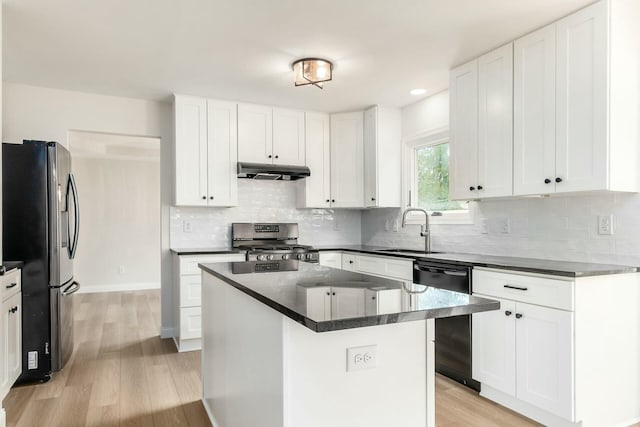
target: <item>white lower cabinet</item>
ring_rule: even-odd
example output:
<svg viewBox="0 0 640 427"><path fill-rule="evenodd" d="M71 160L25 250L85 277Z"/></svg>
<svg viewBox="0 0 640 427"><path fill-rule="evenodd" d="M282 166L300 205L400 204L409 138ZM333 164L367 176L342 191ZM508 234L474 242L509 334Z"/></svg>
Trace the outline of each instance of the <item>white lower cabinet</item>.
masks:
<svg viewBox="0 0 640 427"><path fill-rule="evenodd" d="M0 371L0 398L4 398L21 373L22 371L22 305L21 282L21 270L16 269L0 277L0 282L2 297L2 308L1 325L2 337L0 344L0 354L1 358Z"/></svg>
<svg viewBox="0 0 640 427"><path fill-rule="evenodd" d="M413 259L375 256L352 253L344 253L342 259L342 268L346 270L401 280L413 281Z"/></svg>
<svg viewBox="0 0 640 427"><path fill-rule="evenodd" d="M382 314L402 312L402 291L398 289L371 289L343 287L315 286L299 285L297 292L297 303L304 308L308 317L316 321L323 321L349 318L366 315L371 316Z"/></svg>
<svg viewBox="0 0 640 427"><path fill-rule="evenodd" d="M342 252L320 252L319 257L319 264L321 265L339 269L342 269Z"/></svg>
<svg viewBox="0 0 640 427"><path fill-rule="evenodd" d="M239 262L245 260L245 254L212 254L182 255L174 254L173 264L174 268L174 317L175 321L174 332L174 340L179 352L197 350L201 348L201 271L197 264L221 262Z"/></svg>
<svg viewBox="0 0 640 427"><path fill-rule="evenodd" d="M554 294L573 293L574 282L475 269L473 277L474 290L481 289L483 293L474 292L474 295L500 300L501 306L500 311L473 314L472 345L472 374L474 379L481 382L483 393L488 388L499 391L520 401L571 422L576 422L574 375L574 315L572 311L538 305L545 302L551 288ZM508 292L513 299L503 299ZM522 300L533 300L534 304Z"/></svg>

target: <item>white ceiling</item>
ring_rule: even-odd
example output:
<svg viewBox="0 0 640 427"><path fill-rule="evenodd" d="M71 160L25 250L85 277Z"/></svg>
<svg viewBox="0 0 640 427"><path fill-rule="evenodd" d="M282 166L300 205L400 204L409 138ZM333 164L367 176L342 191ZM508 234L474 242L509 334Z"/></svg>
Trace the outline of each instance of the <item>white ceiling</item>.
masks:
<svg viewBox="0 0 640 427"><path fill-rule="evenodd" d="M151 99L166 99L173 92L326 111L344 111L371 105L403 106L419 99L408 94L409 89L420 87L428 89L427 96L447 88L449 68L586 5L593 0L179 0L4 0L4 80L65 89ZM336 62L334 79L322 90L312 87L294 87L290 67L294 60L306 56L321 56Z"/></svg>

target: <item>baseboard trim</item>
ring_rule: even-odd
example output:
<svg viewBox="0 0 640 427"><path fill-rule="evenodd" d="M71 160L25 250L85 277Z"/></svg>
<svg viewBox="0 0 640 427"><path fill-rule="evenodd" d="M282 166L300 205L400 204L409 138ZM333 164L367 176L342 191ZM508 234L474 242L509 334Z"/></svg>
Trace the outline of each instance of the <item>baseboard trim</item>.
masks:
<svg viewBox="0 0 640 427"><path fill-rule="evenodd" d="M139 283L131 283L113 284L91 285L82 285L78 291L78 293L92 293L115 292L137 291L142 290L149 290L160 289L160 282L141 282Z"/></svg>
<svg viewBox="0 0 640 427"><path fill-rule="evenodd" d="M213 426L217 426L220 425L216 422L210 407L204 397L202 397L201 400L202 404L209 419L209 420Z"/></svg>
<svg viewBox="0 0 640 427"><path fill-rule="evenodd" d="M177 349L179 353L191 351L201 350L201 339L199 338L183 340L178 340L174 335L173 340Z"/></svg>

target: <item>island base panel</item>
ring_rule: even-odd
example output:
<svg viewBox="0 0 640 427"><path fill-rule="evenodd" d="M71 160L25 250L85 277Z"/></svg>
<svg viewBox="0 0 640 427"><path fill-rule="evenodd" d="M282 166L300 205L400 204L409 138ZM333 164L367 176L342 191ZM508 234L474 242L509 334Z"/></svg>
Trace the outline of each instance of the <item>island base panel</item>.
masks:
<svg viewBox="0 0 640 427"><path fill-rule="evenodd" d="M312 331L209 274L203 274L203 401L216 427L325 427L351 427L355 426L384 427L399 425L406 427L434 426L433 319L319 333ZM377 366L371 369L347 372L347 348L366 345L377 345Z"/></svg>

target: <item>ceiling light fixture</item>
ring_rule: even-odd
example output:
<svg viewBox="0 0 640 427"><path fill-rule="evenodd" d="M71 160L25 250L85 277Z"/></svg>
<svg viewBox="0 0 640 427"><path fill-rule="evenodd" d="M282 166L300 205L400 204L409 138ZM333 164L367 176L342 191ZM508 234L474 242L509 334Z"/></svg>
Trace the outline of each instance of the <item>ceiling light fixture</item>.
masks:
<svg viewBox="0 0 640 427"><path fill-rule="evenodd" d="M333 64L328 60L317 58L304 58L294 62L292 65L294 71L295 81L295 86L313 85L321 89L323 88L323 83L332 80L332 74Z"/></svg>
<svg viewBox="0 0 640 427"><path fill-rule="evenodd" d="M426 89L421 88L417 88L410 91L410 94L416 96L423 95L426 93Z"/></svg>

